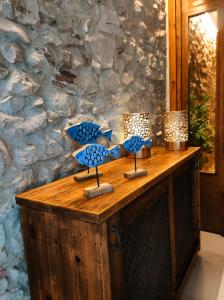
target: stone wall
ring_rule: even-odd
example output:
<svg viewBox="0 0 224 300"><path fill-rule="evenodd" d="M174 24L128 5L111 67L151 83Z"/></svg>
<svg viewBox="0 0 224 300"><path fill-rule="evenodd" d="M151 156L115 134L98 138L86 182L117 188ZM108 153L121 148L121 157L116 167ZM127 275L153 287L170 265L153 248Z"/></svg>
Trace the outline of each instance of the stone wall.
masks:
<svg viewBox="0 0 224 300"><path fill-rule="evenodd" d="M19 223L19 213L14 201L15 194L28 188L51 181L72 171L76 168L69 158L71 146L64 136L63 130L66 125L85 120L92 120L114 130L113 143L118 142L120 137L119 121L121 112L132 112L149 111L154 115L154 133L160 132L160 120L166 104L165 95L166 53L165 0L0 0L0 173L0 300L20 300L29 299L25 261Z"/></svg>

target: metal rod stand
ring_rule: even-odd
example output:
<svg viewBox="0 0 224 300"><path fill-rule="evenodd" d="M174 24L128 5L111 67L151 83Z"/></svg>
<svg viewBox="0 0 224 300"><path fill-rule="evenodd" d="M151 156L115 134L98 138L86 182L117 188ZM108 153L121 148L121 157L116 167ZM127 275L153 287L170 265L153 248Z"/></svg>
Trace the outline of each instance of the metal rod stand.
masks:
<svg viewBox="0 0 224 300"><path fill-rule="evenodd" d="M136 154L134 154L134 158L135 168L135 173L137 171L137 167Z"/></svg>
<svg viewBox="0 0 224 300"><path fill-rule="evenodd" d="M99 177L98 168L96 165L96 176L97 182L97 186L100 187L99 181Z"/></svg>

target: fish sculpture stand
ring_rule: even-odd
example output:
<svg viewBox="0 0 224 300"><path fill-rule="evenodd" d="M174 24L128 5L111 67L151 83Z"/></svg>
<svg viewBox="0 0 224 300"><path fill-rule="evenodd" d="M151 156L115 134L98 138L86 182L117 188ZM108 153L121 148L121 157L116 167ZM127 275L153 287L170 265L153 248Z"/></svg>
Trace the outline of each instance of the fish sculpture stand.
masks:
<svg viewBox="0 0 224 300"><path fill-rule="evenodd" d="M105 194L114 191L114 187L110 184L108 183L104 183L100 185L99 177L98 166L103 164L106 158L111 155L116 158L119 158L119 146L112 146L112 147L108 149L103 146L104 145L96 144L91 144L83 146L80 150L75 151L72 155L74 159L82 165L84 165L90 168L96 167L96 174L97 186L89 187L84 189L84 195L90 198Z"/></svg>
<svg viewBox="0 0 224 300"><path fill-rule="evenodd" d="M137 169L137 166L136 153L140 151L144 145L145 146L149 148L150 146L151 148L151 140L149 139L143 139L142 137L135 135L137 136L133 136L124 140L122 144L124 149L133 154L134 158L134 161L135 169L131 171L127 172L124 173L124 177L129 178L127 179L132 179L143 176L147 175L147 171L144 169Z"/></svg>
<svg viewBox="0 0 224 300"><path fill-rule="evenodd" d="M82 122L75 125L69 127L65 129L65 131L67 135L72 141L73 142L79 142L83 147L83 145L96 143L98 138L103 137L107 138L110 142L111 140L112 134L112 130L110 129L103 131L99 125L95 123L91 122ZM79 173L74 176L74 180L75 180L79 182L91 179L96 177L97 176L95 172L91 171L89 167L88 168L88 173ZM98 172L98 176L102 176L103 174Z"/></svg>

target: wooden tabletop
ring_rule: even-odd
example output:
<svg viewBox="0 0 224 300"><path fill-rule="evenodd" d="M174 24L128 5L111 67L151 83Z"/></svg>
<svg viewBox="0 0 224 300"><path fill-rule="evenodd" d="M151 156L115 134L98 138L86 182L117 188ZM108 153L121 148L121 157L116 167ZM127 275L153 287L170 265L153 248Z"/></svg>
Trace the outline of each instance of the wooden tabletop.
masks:
<svg viewBox="0 0 224 300"><path fill-rule="evenodd" d="M16 195L16 201L19 205L23 205L32 208L57 213L61 213L69 215L78 219L96 223L100 223L104 221L119 210L125 206L165 176L198 152L200 148L192 147L187 150L181 151L166 151L162 148L152 148L152 157L147 159L137 159L137 167L142 168L148 170L148 175L132 180L124 178L124 172L133 169L134 165L132 159L126 158L121 158L103 165L98 168L103 172L103 177L99 178L101 183L106 182L112 184L115 188L114 192L91 199L87 199L83 194L83 188L97 185L95 179L80 183L75 182L73 176L70 176L20 194Z"/></svg>

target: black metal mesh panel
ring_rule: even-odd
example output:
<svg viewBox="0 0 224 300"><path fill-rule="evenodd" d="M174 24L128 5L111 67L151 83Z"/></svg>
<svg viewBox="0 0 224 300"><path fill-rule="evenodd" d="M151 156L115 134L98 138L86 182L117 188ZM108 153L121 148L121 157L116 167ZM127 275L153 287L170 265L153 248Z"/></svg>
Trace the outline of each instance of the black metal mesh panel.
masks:
<svg viewBox="0 0 224 300"><path fill-rule="evenodd" d="M165 195L155 201L154 204L136 219L124 230L122 238L122 251L126 297L127 300L167 300L171 289L171 275L170 256L169 233L167 198Z"/></svg>
<svg viewBox="0 0 224 300"><path fill-rule="evenodd" d="M193 187L192 176L192 169L191 169L179 175L174 179L173 187L174 191L174 200L176 237L176 251L177 263L178 281L181 281L182 277L185 272L184 268L189 255L192 255L192 250L193 234L195 229L193 226L193 200L192 195L193 197L192 191Z"/></svg>

